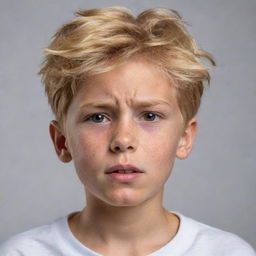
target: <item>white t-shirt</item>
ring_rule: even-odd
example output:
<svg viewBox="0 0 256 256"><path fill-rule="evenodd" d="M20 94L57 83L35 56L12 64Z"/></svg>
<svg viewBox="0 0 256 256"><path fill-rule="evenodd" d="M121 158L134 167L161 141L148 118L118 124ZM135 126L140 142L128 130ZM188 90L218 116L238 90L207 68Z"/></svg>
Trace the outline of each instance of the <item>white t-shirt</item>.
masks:
<svg viewBox="0 0 256 256"><path fill-rule="evenodd" d="M180 219L180 224L178 232L172 240L160 249L148 255L149 256L222 256L255 256L256 254L251 246L237 235L217 229L194 220L176 212L174 212ZM0 246L0 256L103 256L88 248L78 241L71 232L68 223L68 216L59 219L47 225L41 226L17 235L9 239Z"/></svg>

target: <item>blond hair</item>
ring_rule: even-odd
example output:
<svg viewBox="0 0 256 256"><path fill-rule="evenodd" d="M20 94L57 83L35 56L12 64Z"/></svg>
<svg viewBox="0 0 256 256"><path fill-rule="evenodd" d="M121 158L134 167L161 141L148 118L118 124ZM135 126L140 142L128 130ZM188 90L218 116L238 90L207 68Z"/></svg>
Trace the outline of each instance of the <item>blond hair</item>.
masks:
<svg viewBox="0 0 256 256"><path fill-rule="evenodd" d="M45 86L45 91L48 97L48 101L57 120L63 123L69 106L74 96L84 81L90 76L112 70L119 65L132 58L140 56L144 59L153 63L161 67L170 77L175 83L177 90L177 99L185 124L197 114L204 88L203 83L206 80L210 81L209 68L202 62L201 58L208 59L214 65L216 64L210 54L198 48L194 40L184 26L186 24L178 13L172 9L164 8L154 8L144 11L136 17L132 15L129 9L122 7L108 7L96 9L78 11L75 18L70 22L61 27L54 36L52 41L49 46L45 49L45 57L39 74L42 75L42 81Z"/></svg>

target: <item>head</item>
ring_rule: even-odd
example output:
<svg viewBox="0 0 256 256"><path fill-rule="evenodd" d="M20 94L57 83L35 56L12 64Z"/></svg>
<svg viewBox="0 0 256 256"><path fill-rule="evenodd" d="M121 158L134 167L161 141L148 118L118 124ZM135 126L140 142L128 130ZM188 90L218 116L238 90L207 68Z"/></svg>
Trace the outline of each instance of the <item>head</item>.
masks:
<svg viewBox="0 0 256 256"><path fill-rule="evenodd" d="M46 56L40 73L42 77L48 99L57 120L50 124L50 131L58 156L64 163L73 159L79 177L86 186L89 193L113 205L134 205L160 192L172 169L175 157L183 159L190 153L194 139L197 123L194 117L198 110L203 92L203 84L205 80L210 80L208 69L200 60L200 56L206 58L215 64L210 55L197 47L196 43L186 30L183 21L176 11L168 9L150 9L135 17L127 9L120 7L97 9L78 12L75 19L61 28L55 35L52 42L46 50ZM116 164L134 164L144 172L141 177L130 182L122 182L106 178L106 171ZM157 170L162 170L160 175L155 174Z"/></svg>

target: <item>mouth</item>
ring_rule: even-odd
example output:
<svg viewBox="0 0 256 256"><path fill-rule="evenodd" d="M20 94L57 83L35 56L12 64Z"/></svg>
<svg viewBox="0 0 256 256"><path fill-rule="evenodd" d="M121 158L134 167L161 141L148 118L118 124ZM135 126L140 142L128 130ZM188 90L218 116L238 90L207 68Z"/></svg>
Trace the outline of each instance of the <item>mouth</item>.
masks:
<svg viewBox="0 0 256 256"><path fill-rule="evenodd" d="M127 164L127 165L118 164L118 165L113 166L106 171L105 173L108 174L117 173L124 174L139 173L143 173L145 172L136 167L132 165Z"/></svg>
<svg viewBox="0 0 256 256"><path fill-rule="evenodd" d="M142 177L144 173L145 172L136 167L131 165L119 165L121 164L110 167L105 173L110 180L116 182L126 184L130 184L133 182L134 182Z"/></svg>

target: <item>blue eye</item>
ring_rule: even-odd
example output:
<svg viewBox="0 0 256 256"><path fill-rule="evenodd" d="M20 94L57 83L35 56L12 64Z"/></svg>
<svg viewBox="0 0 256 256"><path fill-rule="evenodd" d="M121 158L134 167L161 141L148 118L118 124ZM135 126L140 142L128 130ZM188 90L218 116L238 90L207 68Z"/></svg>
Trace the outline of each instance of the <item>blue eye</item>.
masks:
<svg viewBox="0 0 256 256"><path fill-rule="evenodd" d="M107 117L103 114L99 113L94 113L96 114L92 114L88 117L87 117L85 121L89 121L95 123L105 123L109 121L109 118ZM147 112L143 114L143 119L148 122L148 121L151 122L157 121L157 120L162 117L153 112Z"/></svg>
<svg viewBox="0 0 256 256"><path fill-rule="evenodd" d="M94 113L96 114L93 114L86 119L86 121L91 121L96 123L100 123L107 122L103 120L106 119L107 119L105 115L98 113Z"/></svg>
<svg viewBox="0 0 256 256"><path fill-rule="evenodd" d="M155 121L155 119L160 117L160 116L152 112L148 112L144 114L145 120L148 121Z"/></svg>

